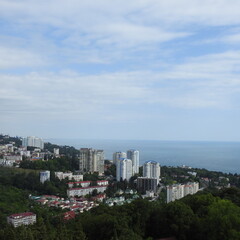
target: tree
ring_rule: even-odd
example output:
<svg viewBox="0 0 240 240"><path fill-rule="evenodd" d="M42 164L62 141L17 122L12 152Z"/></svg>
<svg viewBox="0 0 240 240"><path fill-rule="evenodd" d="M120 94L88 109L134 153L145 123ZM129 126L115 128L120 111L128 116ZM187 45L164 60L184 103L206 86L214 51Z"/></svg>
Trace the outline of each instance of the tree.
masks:
<svg viewBox="0 0 240 240"><path fill-rule="evenodd" d="M218 200L208 207L208 214L205 219L204 224L205 230L206 228L206 233L207 239L216 240L220 239L225 240L231 240L240 239L240 208L231 202L227 200Z"/></svg>

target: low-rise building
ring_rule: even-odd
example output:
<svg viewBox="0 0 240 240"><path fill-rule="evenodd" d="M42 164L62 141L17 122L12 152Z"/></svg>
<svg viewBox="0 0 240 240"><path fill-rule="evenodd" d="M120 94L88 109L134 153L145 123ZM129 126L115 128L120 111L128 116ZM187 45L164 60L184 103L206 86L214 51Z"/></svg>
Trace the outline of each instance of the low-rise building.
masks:
<svg viewBox="0 0 240 240"><path fill-rule="evenodd" d="M98 193L103 192L107 189L107 186L88 186L90 187L75 188L71 188L67 190L67 193L68 197L80 196L84 196L88 194L90 194L96 189Z"/></svg>
<svg viewBox="0 0 240 240"><path fill-rule="evenodd" d="M81 174L74 174L71 172L55 172L55 177L59 178L61 180L68 178L69 180L82 181L83 179L83 175Z"/></svg>
<svg viewBox="0 0 240 240"><path fill-rule="evenodd" d="M27 225L36 223L36 214L35 214L31 212L25 212L23 213L13 214L7 217L7 221L8 223L14 225L12 226L17 227L23 225Z"/></svg>
<svg viewBox="0 0 240 240"><path fill-rule="evenodd" d="M60 179L61 180L68 178L69 180L72 179L72 172L55 172L55 177Z"/></svg>
<svg viewBox="0 0 240 240"><path fill-rule="evenodd" d="M63 220L66 221L71 220L69 219L74 219L76 215L74 211L67 211L69 212L65 212L63 216Z"/></svg>
<svg viewBox="0 0 240 240"><path fill-rule="evenodd" d="M68 187L71 188L75 185L77 185L75 186L81 185L81 187L89 187L91 183L91 181L77 181L75 182L70 182L68 183Z"/></svg>
<svg viewBox="0 0 240 240"><path fill-rule="evenodd" d="M174 201L178 199L180 199L184 197L189 194L194 194L198 192L199 190L199 183L197 182L190 182L186 184L176 184L167 186L167 203Z"/></svg>
<svg viewBox="0 0 240 240"><path fill-rule="evenodd" d="M97 180L97 185L100 186L107 186L108 184L108 180L99 180L98 182Z"/></svg>
<svg viewBox="0 0 240 240"><path fill-rule="evenodd" d="M83 175L81 174L73 174L72 176L72 180L77 181L83 181Z"/></svg>
<svg viewBox="0 0 240 240"><path fill-rule="evenodd" d="M50 181L50 171L43 171L41 172L40 173L40 182L43 183L46 181Z"/></svg>

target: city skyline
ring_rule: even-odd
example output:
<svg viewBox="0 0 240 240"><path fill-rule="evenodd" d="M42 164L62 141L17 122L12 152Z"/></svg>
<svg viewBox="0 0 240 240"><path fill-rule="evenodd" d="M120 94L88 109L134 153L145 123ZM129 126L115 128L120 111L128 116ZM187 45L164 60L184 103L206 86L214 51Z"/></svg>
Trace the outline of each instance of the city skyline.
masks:
<svg viewBox="0 0 240 240"><path fill-rule="evenodd" d="M1 0L0 5L0 52L1 56L0 65L0 132L11 135L26 136L38 136L44 139L55 138L106 139L209 141L240 141L240 131L238 126L240 117L239 105L240 82L239 78L240 68L240 36L239 32L240 18L239 12L240 2L236 0L191 1L187 0L140 1L134 0L125 4L118 0L113 2L104 0L98 2L53 0L36 2L31 0L15 1Z"/></svg>

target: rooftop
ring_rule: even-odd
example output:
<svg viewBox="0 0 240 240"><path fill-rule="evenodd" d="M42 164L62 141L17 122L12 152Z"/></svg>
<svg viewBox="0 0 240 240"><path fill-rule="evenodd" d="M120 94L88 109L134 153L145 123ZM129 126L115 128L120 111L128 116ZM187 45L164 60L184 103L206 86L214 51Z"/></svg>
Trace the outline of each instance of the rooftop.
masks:
<svg viewBox="0 0 240 240"><path fill-rule="evenodd" d="M31 212L25 212L23 213L19 213L10 215L9 217L12 218L23 218L28 216L32 216L37 215Z"/></svg>

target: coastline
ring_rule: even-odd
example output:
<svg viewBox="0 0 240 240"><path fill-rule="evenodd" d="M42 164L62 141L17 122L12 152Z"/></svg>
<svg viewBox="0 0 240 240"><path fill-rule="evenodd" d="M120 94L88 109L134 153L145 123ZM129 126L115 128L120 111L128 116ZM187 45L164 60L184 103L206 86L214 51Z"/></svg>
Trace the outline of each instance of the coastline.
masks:
<svg viewBox="0 0 240 240"><path fill-rule="evenodd" d="M158 162L162 165L169 166L178 166L187 165L196 168L204 168L213 171L218 171L228 173L240 173L239 163L240 157L240 142L226 142L192 141L169 141L147 140L114 140L80 139L45 139L53 144L74 146L77 150L82 147L86 147L99 149L103 149L105 152L105 159L112 160L112 154L117 151L126 151L132 148L136 149L140 151L140 165L149 160L153 160Z"/></svg>

